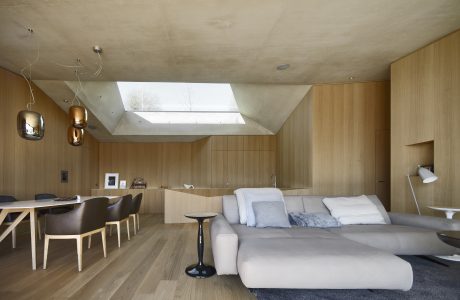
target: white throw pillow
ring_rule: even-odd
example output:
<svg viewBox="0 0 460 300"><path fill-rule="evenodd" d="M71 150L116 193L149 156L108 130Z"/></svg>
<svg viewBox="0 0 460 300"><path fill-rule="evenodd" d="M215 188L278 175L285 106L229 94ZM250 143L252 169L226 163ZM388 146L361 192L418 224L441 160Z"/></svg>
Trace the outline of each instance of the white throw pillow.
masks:
<svg viewBox="0 0 460 300"><path fill-rule="evenodd" d="M282 193L279 189L275 188L241 188L234 191L237 199L239 215L240 217L240 224L247 224L248 218L248 211L251 216L251 225L247 226L255 226L255 219L252 204L253 201L284 201Z"/></svg>
<svg viewBox="0 0 460 300"><path fill-rule="evenodd" d="M366 196L362 195L363 196L351 197L324 198L323 202L330 212L333 217L334 217L344 225L357 224L386 224L385 220L375 204Z"/></svg>

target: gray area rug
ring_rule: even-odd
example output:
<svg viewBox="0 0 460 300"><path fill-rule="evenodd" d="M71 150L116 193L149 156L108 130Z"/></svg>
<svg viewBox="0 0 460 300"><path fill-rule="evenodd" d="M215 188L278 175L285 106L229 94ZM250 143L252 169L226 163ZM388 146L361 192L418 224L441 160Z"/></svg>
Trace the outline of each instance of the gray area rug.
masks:
<svg viewBox="0 0 460 300"><path fill-rule="evenodd" d="M249 289L259 300L300 299L298 300L337 299L353 300L376 299L412 299L416 300L429 299L439 299L460 300L460 262L453 262L445 260L437 260L449 266L447 267L417 256L401 256L401 258L409 262L412 266L414 274L414 283L412 289L408 292L389 290L335 290L281 289Z"/></svg>

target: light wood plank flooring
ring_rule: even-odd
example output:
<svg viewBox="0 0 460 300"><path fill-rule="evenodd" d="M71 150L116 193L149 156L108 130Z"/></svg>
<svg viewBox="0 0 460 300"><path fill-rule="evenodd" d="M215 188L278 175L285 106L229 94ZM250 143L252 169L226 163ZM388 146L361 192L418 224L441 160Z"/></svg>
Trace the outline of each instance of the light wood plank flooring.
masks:
<svg viewBox="0 0 460 300"><path fill-rule="evenodd" d="M87 249L87 239L84 240L83 261L83 272L78 272L75 240L50 240L47 271L42 269L43 255L43 241L37 241L37 271L31 271L30 240L27 228L23 226L20 231L16 249L11 249L11 240L7 239L0 244L0 299L256 299L244 286L238 276L216 276L206 279L195 279L187 276L184 271L185 267L197 261L196 246L197 224L163 224L163 215L141 215L141 228L137 235L131 237L131 241L127 240L126 231L122 231L122 239L121 248L118 248L116 234L107 237L108 258L104 259L100 237L93 236L91 249ZM206 236L205 262L213 263L210 246L209 233L206 225Z"/></svg>

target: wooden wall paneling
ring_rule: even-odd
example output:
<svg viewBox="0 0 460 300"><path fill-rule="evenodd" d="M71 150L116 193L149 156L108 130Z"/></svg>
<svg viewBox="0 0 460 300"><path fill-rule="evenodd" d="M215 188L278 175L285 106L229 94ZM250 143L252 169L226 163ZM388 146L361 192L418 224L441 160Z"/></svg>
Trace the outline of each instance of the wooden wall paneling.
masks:
<svg viewBox="0 0 460 300"><path fill-rule="evenodd" d="M222 211L222 196L209 197L188 193L170 190L165 190L164 203L165 210L164 221L166 224L171 223L191 223L197 221L185 217L183 214L193 212L204 212L202 211L221 213Z"/></svg>
<svg viewBox="0 0 460 300"><path fill-rule="evenodd" d="M391 127L393 133L391 137L391 190L392 210L403 212L414 212L413 201L406 182L403 175L413 171L417 164L424 160L427 153L424 149L423 144L432 144L433 148L432 160L439 180L429 185L435 190L431 198L424 201L440 206L460 207L460 201L458 197L460 177L459 173L455 171L460 166L458 133L460 129L459 125L460 108L458 102L460 95L460 31L457 31L397 61L391 65L392 88L391 93ZM442 216L442 213L426 210L426 214ZM422 193L421 189L429 189L424 186L416 189L417 196Z"/></svg>
<svg viewBox="0 0 460 300"><path fill-rule="evenodd" d="M234 188L247 186L246 185L244 174L244 155L245 151L237 151L229 150L227 153L227 175L229 186Z"/></svg>
<svg viewBox="0 0 460 300"><path fill-rule="evenodd" d="M212 182L211 175L212 177L211 160L211 142L209 137L192 143L192 182L195 187L211 187Z"/></svg>
<svg viewBox="0 0 460 300"><path fill-rule="evenodd" d="M85 143L82 147L74 147L67 144L66 134L68 125L68 116L51 99L38 88L34 87L36 102L32 109L41 113L45 120L45 137L39 141L27 141L18 136L16 130L16 116L19 111L25 109L29 98L29 94L27 85L23 78L10 72L0 69L0 101L2 105L0 125L1 134L0 138L1 168L0 193L12 195L19 199L31 199L37 193L49 192L62 196L77 194L87 195L97 182L93 176L97 173L98 157L97 149L98 143L87 133ZM69 170L69 183L60 183L60 170ZM89 154L95 152L93 156Z"/></svg>
<svg viewBox="0 0 460 300"><path fill-rule="evenodd" d="M259 151L245 151L243 152L244 160L244 180L245 186L251 187L255 187L260 186L259 178L260 174L260 171L258 167L260 163Z"/></svg>
<svg viewBox="0 0 460 300"><path fill-rule="evenodd" d="M227 150L228 145L227 141L227 136L212 136L211 139L212 146L212 150L220 150L224 151Z"/></svg>
<svg viewBox="0 0 460 300"><path fill-rule="evenodd" d="M228 152L223 150L216 150L212 152L212 187L226 187L228 182Z"/></svg>
<svg viewBox="0 0 460 300"><path fill-rule="evenodd" d="M227 149L225 150L232 151L240 151L244 150L244 143L245 137L243 136L228 136L227 139ZM265 136L263 137L268 137L266 136Z"/></svg>

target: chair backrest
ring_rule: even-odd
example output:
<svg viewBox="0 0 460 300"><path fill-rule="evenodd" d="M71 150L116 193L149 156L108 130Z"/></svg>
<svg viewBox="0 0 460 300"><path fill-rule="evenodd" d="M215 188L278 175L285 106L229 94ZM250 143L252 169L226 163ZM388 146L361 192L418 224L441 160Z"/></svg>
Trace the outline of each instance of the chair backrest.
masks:
<svg viewBox="0 0 460 300"><path fill-rule="evenodd" d="M18 200L14 197L9 195L0 195L0 202L11 202L16 201Z"/></svg>
<svg viewBox="0 0 460 300"><path fill-rule="evenodd" d="M77 214L81 219L81 227L80 232L84 233L105 227L107 215L108 198L104 197L98 197L85 201L77 208L78 212Z"/></svg>
<svg viewBox="0 0 460 300"><path fill-rule="evenodd" d="M41 200L57 198L57 196L53 194L46 193L43 193L39 194L35 194L35 200Z"/></svg>
<svg viewBox="0 0 460 300"><path fill-rule="evenodd" d="M107 221L119 221L128 218L130 212L132 199L132 195L128 194L121 197L123 198L114 204L111 205L107 208L108 212Z"/></svg>
<svg viewBox="0 0 460 300"><path fill-rule="evenodd" d="M141 203L142 202L143 194L141 193L139 193L132 199L131 206L130 214L137 214L139 212Z"/></svg>

